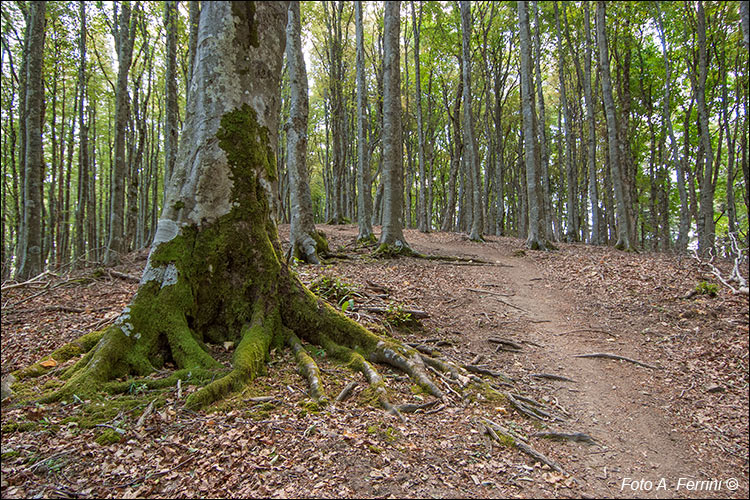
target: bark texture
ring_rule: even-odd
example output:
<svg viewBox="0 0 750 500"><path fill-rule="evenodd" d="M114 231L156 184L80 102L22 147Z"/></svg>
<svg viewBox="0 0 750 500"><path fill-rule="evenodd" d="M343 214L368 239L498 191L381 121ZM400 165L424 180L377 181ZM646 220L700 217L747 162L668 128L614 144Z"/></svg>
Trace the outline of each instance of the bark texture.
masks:
<svg viewBox="0 0 750 500"><path fill-rule="evenodd" d="M372 203L371 180L369 160L370 156L367 152L366 121L365 112L367 108L367 96L365 76L364 31L361 1L356 1L355 8L356 40L357 102L357 142L358 150L357 173L358 209L358 220L359 230L357 241L363 243L371 243L376 240L372 230Z"/></svg>
<svg viewBox="0 0 750 500"><path fill-rule="evenodd" d="M482 233L483 227L483 212L481 186L481 178L476 143L474 135L474 126L471 106L472 102L471 73L471 60L470 39L472 22L470 2L465 0L461 3L463 68L462 74L463 80L463 106L464 120L463 127L465 147L464 151L467 168L467 173L470 177L472 189L471 193L472 207L472 221L469 238L473 241L483 241Z"/></svg>
<svg viewBox="0 0 750 500"><path fill-rule="evenodd" d="M621 250L632 250L629 232L630 225L625 194L618 142L618 125L612 90L609 59L609 54L605 26L605 2L597 0L597 19L596 23L599 64L601 71L602 96L604 101L608 135L609 161L611 172L611 179L615 194L617 221L617 234L618 238L615 247Z"/></svg>
<svg viewBox="0 0 750 500"><path fill-rule="evenodd" d="M540 168L538 163L537 144L535 133L534 98L532 73L530 32L528 10L528 2L518 1L521 59L521 109L523 117L523 136L528 212L528 223L527 246L532 249L544 249L548 246L544 232L544 214L540 189Z"/></svg>
<svg viewBox="0 0 750 500"><path fill-rule="evenodd" d="M383 109L383 181L384 185L383 206L383 219L379 251L390 247L398 253L409 248L403 235L402 209L403 205L403 163L400 86L400 64L399 41L400 24L399 17L400 2L394 1L385 3L384 24L384 44Z"/></svg>
<svg viewBox="0 0 750 500"><path fill-rule="evenodd" d="M42 251L42 184L44 172L44 161L42 147L44 89L42 77L43 55L45 27L46 1L31 2L29 9L29 21L26 34L26 42L28 46L28 58L27 63L25 113L26 117L23 198L24 202L21 241L20 263L16 275L17 279L27 279L42 273L44 265Z"/></svg>

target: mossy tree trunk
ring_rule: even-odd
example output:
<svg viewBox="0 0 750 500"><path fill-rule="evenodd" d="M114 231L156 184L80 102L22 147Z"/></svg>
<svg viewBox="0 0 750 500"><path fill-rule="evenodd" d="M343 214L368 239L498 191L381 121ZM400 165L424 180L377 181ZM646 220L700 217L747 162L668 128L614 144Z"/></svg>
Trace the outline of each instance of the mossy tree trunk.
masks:
<svg viewBox="0 0 750 500"><path fill-rule="evenodd" d="M232 341L236 345L231 371L190 396L189 406L206 405L241 387L262 371L272 346L291 344L301 364L309 366L311 361L300 348L300 339L319 345L363 374L376 386L385 407L383 381L370 363L385 362L404 370L427 391L441 397L441 391L425 376L420 354L394 341L378 337L325 304L303 286L281 258L281 247L271 209L276 183L276 147L280 101L279 90L287 11L287 2L205 2L201 10L198 49L189 98L192 106L187 115L177 160L149 260L136 295L99 342L70 370L68 383L50 399L95 390L114 378L146 375L170 362L180 369L220 370L224 367L209 354L205 344ZM307 370L313 399L324 399L314 366Z"/></svg>

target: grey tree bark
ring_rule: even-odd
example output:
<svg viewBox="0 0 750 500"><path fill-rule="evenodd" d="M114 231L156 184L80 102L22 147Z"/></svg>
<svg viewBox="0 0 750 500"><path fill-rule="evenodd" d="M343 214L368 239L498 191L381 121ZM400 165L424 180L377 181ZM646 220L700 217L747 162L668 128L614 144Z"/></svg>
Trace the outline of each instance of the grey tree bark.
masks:
<svg viewBox="0 0 750 500"><path fill-rule="evenodd" d="M535 13L534 48L534 61L537 95L538 117L536 124L538 135L540 158L542 193L544 212L544 216L545 232L549 238L553 238L553 214L551 202L550 177L549 170L549 144L547 132L545 103L543 89L543 82L541 74L541 63L542 59L540 34L541 30L538 1L533 1Z"/></svg>
<svg viewBox="0 0 750 500"><path fill-rule="evenodd" d="M300 1L292 1L289 5L286 32L286 43L287 65L290 88L290 105L288 122L286 127L287 135L287 152L286 156L290 187L290 203L291 213L290 242L292 254L299 259L312 264L320 264L319 254L327 252L327 243L324 235L315 229L312 203L306 159L307 155L307 133L309 108L307 76L301 41Z"/></svg>
<svg viewBox="0 0 750 500"><path fill-rule="evenodd" d="M544 213L540 191L540 167L538 163L537 144L534 121L535 117L531 54L531 40L528 11L528 1L517 1L519 24L521 60L520 74L521 78L521 108L523 120L523 138L524 148L528 213L527 234L527 246L531 249L543 249L547 248L544 220Z"/></svg>
<svg viewBox="0 0 750 500"><path fill-rule="evenodd" d="M121 10L118 21L114 23L115 43L118 55L118 71L116 87L114 135L114 164L112 176L109 232L107 246L104 259L106 265L112 265L119 261L120 255L128 250L125 235L125 197L127 169L125 146L126 132L129 114L129 100L127 88L129 71L132 60L136 23L131 21L131 10L129 0L121 3Z"/></svg>
<svg viewBox="0 0 750 500"><path fill-rule="evenodd" d="M344 200L346 188L345 184L346 128L346 112L343 91L344 72L343 53L344 40L343 36L342 19L345 2L323 2L327 34L328 51L326 55L328 59L331 114L332 162L332 171L331 184L328 195L332 198L332 214L329 223L336 224L343 224L345 220L345 208Z"/></svg>
<svg viewBox="0 0 750 500"><path fill-rule="evenodd" d="M474 131L474 122L472 112L471 65L470 37L472 27L471 4L469 0L462 0L460 4L462 31L463 85L463 110L464 116L463 129L465 146L464 151L472 186L471 196L472 204L472 220L469 238L473 241L483 241L482 233L483 229L483 218L482 187L480 169Z"/></svg>
<svg viewBox="0 0 750 500"><path fill-rule="evenodd" d="M558 53L558 69L560 89L560 97L565 123L565 155L567 184L566 229L566 241L574 242L579 240L578 234L577 181L576 167L573 156L573 145L572 118L568 100L565 79L565 53L563 47L558 2L553 2L555 15Z"/></svg>
<svg viewBox="0 0 750 500"><path fill-rule="evenodd" d="M679 156L679 145L675 137L671 117L671 89L672 85L671 62L668 53L668 41L663 28L662 13L659 3L657 1L657 27L661 41L665 72L665 92L662 122L666 129L670 141L668 157L676 174L679 197L680 201L678 235L675 245L677 251L683 253L687 250L689 226L690 221L688 196L685 184L685 174L682 168L682 162Z"/></svg>
<svg viewBox="0 0 750 500"><path fill-rule="evenodd" d="M89 167L88 124L84 121L85 111L85 100L87 91L86 78L86 21L85 2L81 2L79 6L80 25L79 44L80 59L77 86L79 91L77 108L79 129L79 172L78 201L75 213L76 246L75 251L76 258L84 256L86 252L86 219L96 216L93 214L85 214L90 205L88 199L90 195L89 188ZM59 216L62 220L62 201L63 184L62 167L63 161L61 157L60 168L60 181L58 202L59 206ZM62 265L62 234L59 234L56 247L58 253L57 266ZM89 242L88 248L92 250L94 242Z"/></svg>
<svg viewBox="0 0 750 500"><path fill-rule="evenodd" d="M200 2L197 0L191 0L188 2L189 8L189 21L188 52L189 64L187 86L188 89L190 87L194 70L195 62L195 56L197 49L198 27L200 15ZM188 96L190 95L189 89L187 92Z"/></svg>
<svg viewBox="0 0 750 500"><path fill-rule="evenodd" d="M384 185L383 204L383 222L378 251L386 251L398 253L410 250L403 235L403 221L402 217L403 199L403 163L400 86L400 54L399 43L400 21L400 1L391 1L385 3L384 22L383 92L383 180Z"/></svg>
<svg viewBox="0 0 750 500"><path fill-rule="evenodd" d="M698 164L701 165L701 155L704 160L703 172L698 172L700 187L700 205L697 222L698 236L698 251L705 257L714 248L715 230L713 203L714 199L713 168L713 152L710 134L708 112L705 95L707 74L707 51L705 14L702 1L698 1L697 6L698 65L698 75L696 76L693 71L689 72L696 91L696 99L700 129L701 148L699 148L699 155Z"/></svg>
<svg viewBox="0 0 750 500"><path fill-rule="evenodd" d="M22 251L19 255L19 263L16 273L16 279L28 279L41 273L45 267L42 258L42 217L44 162L42 145L44 101L43 68L43 56L45 33L46 1L31 2L29 8L26 38L28 45L27 60L25 113L26 117L23 199L23 225L20 237Z"/></svg>
<svg viewBox="0 0 750 500"><path fill-rule="evenodd" d="M165 154L165 169L164 185L167 185L174 169L178 142L178 115L176 69L176 59L177 51L176 47L177 33L177 2L173 0L167 0L164 4L164 20L166 35L166 61L165 84L165 124L164 128L165 138L164 150Z"/></svg>
<svg viewBox="0 0 750 500"><path fill-rule="evenodd" d="M426 174L425 161L425 136L423 123L422 108L421 73L420 68L420 35L422 19L422 2L420 1L419 17L417 17L416 9L412 0L411 4L414 35L414 53L415 75L415 100L417 124L418 153L419 163L419 188L417 206L418 213L417 218L418 229L423 232L429 232L431 229L431 221L428 219L427 210Z"/></svg>
<svg viewBox="0 0 750 500"><path fill-rule="evenodd" d="M361 243L370 243L376 241L372 229L372 200L370 166L366 132L366 126L367 94L365 76L364 31L361 1L356 1L355 6L356 40L357 102L357 133L358 139L357 180L358 202L358 223L359 229L357 241Z"/></svg>
<svg viewBox="0 0 750 500"><path fill-rule="evenodd" d="M456 183L461 161L463 146L463 142L461 138L460 117L461 97L463 93L463 85L462 80L459 80L453 106L453 112L451 112L451 107L448 100L448 91L444 81L443 94L446 111L449 117L451 124L447 129L448 130L450 149L450 165L445 207L440 230L444 232L452 231L454 228L456 205ZM459 57L459 66L462 67L462 58ZM454 131L451 136L451 126Z"/></svg>
<svg viewBox="0 0 750 500"><path fill-rule="evenodd" d="M593 49L592 44L590 28L590 19L589 2L584 2L584 11L585 41L586 45L584 53L584 90L588 131L587 161L589 176L588 183L589 197L591 205L591 216L592 222L591 229L590 244L595 245L600 245L599 232L599 218L600 220L597 180L596 157L596 126L594 112L594 107L591 78L592 74L591 54Z"/></svg>
<svg viewBox="0 0 750 500"><path fill-rule="evenodd" d="M597 1L597 19L596 23L599 64L601 75L602 95L604 102L608 133L609 163L611 171L611 179L615 194L617 221L617 234L618 238L615 247L621 250L629 251L633 249L629 234L630 224L624 190L618 143L617 129L618 125L612 90L605 20L606 10L605 1Z"/></svg>

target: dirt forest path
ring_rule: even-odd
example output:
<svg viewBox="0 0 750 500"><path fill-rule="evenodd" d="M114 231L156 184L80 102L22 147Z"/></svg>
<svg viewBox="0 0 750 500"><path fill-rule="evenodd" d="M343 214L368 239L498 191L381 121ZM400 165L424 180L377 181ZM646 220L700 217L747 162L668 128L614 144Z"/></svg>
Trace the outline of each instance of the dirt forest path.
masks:
<svg viewBox="0 0 750 500"><path fill-rule="evenodd" d="M707 470L691 437L679 431L673 417L664 410L675 394L668 377L661 371L618 360L575 357L582 354L607 352L655 365L643 351L636 319L611 325L611 317L581 314L575 298L554 281L522 250L509 251L508 246L497 243L476 244L459 237L448 245L434 243L433 239L411 231L409 237L414 249L424 253L472 257L500 265L479 267L484 284L504 284L502 303L478 298L467 305L469 309L491 313L499 310L519 313L513 329L500 328L492 333L486 330L474 331L474 342L481 346L487 334L509 338L527 347L523 352L511 354L513 363L530 372L561 375L576 382L548 381L532 383L540 388L571 416L568 422L551 426L554 430L567 433L584 432L598 441L596 446L569 442L559 444L554 454L566 471L582 483L579 492L584 496L658 498L721 496L733 494L731 481L736 478L747 490L747 477L737 476L738 470L727 470L720 477ZM726 484L705 483L713 479L730 481L729 490ZM597 296L589 296L590 301L597 301ZM474 288L488 288L477 283Z"/></svg>
<svg viewBox="0 0 750 500"><path fill-rule="evenodd" d="M474 364L513 378L511 386L486 376L498 390L530 398L564 420L540 422L520 413L509 400L484 386L456 392L445 379L436 379L446 391L443 401L432 401L400 371L378 364L393 404L432 404L429 409L406 414L403 422L373 403L365 379L314 346L306 346L322 370L324 389L332 398L351 382L357 384L350 398L332 407L313 409L291 353L284 349L272 354L267 375L257 378L251 388L204 412L187 411L178 388L160 394L163 403L140 424L141 411L121 412L114 406L109 424L126 430L121 442L103 445L97 442L103 431L77 419L100 404L93 401L46 405L4 403L2 414L2 498L140 498L246 497L483 498L748 498L748 300L721 289L716 297L684 295L711 276L692 260L663 254L625 254L606 247L561 244L556 252L529 252L521 239L489 236L485 243L473 243L460 233L404 231L410 246L422 254L463 257L461 262L409 258L373 259L369 249L354 246L358 227L321 225L335 253L349 258L334 258L322 265L295 267L304 283L340 283L355 291L355 305L345 313L373 330L430 351L456 364ZM3 294L2 375L26 366L84 334L114 320L133 295L148 252L132 253L116 274L86 269L52 278L43 288L18 287ZM518 450L490 440L483 419L490 419L525 437L533 448L561 466L569 476L555 472ZM392 323L382 311L393 306L422 310L428 315L417 324ZM586 433L596 444L544 439L536 432ZM574 357L593 352L611 353L660 367L653 369L618 360ZM519 345L520 349L499 350L498 338ZM211 346L213 354L230 359L225 347ZM546 373L573 379L567 382L534 376ZM288 226L280 226L281 245L288 245ZM38 380L45 385L63 364ZM737 490L726 483L736 478Z"/></svg>

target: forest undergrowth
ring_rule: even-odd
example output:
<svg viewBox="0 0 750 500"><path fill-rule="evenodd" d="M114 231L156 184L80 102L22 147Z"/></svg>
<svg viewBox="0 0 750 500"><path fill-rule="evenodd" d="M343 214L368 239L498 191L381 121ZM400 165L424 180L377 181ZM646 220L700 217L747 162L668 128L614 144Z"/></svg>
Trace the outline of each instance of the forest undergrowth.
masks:
<svg viewBox="0 0 750 500"><path fill-rule="evenodd" d="M334 397L354 383L349 397L326 408L310 402L306 381L295 371L294 355L287 349L272 353L267 373L246 390L199 413L184 408L184 399L197 387L188 383L159 390L135 383L122 396L49 404L19 403L19 392L2 403L2 497L90 497L299 496L496 497L660 496L656 493L621 488L625 476L677 480L682 476L740 480L737 490L721 490L722 496L748 496L748 299L722 288L708 270L691 258L649 253L622 253L610 248L561 244L556 252L526 251L522 240L489 236L486 243L475 243L459 233L404 233L418 253L463 257L455 262L409 258L371 259L368 248L355 245L357 226L321 226L335 254L350 256L317 266L297 266L301 278L328 301L368 327L460 365L478 367L508 378L491 378L502 392L522 397L514 402L492 390L449 391L444 401L435 401L400 372L381 366L391 401L403 409L404 422L380 409L364 378L335 362L323 349L308 346L308 353L319 364L327 393ZM2 378L41 360L64 345L112 322L133 295L148 252L132 253L115 269L62 270L21 287L2 285ZM60 363L48 360L42 376L13 387L27 398L57 385L57 375L76 358ZM228 364L231 346L212 346L212 355ZM669 497L713 496L709 493L671 489ZM519 442L550 460L547 465L529 456ZM515 439L492 438L493 422ZM602 353L620 356L626 360L574 357ZM549 415L528 415L543 407ZM639 428L643 419L651 428Z"/></svg>

